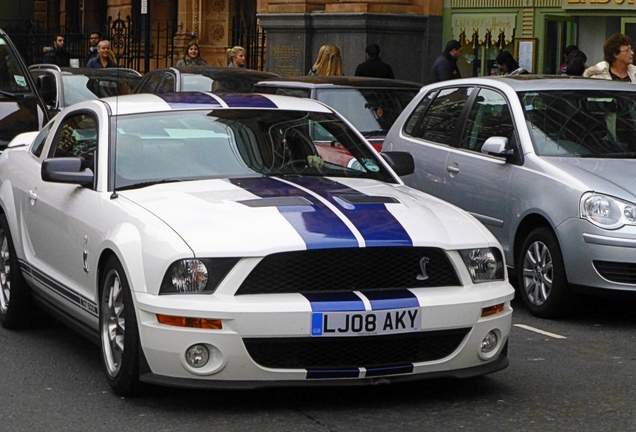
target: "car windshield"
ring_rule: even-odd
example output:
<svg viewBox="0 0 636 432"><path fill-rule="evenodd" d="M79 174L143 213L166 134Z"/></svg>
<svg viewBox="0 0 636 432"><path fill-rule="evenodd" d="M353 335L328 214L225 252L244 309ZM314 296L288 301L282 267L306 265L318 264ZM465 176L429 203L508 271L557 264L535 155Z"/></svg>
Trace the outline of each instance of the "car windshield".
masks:
<svg viewBox="0 0 636 432"><path fill-rule="evenodd" d="M17 58L5 39L1 35L0 38L0 99L11 95L3 95L1 92L5 92L13 94L16 93L33 92L30 88L27 80Z"/></svg>
<svg viewBox="0 0 636 432"><path fill-rule="evenodd" d="M159 182L260 175L291 176L363 177L392 182L396 181L378 159L378 154L338 117L332 114L281 110L226 110L203 110L119 116L116 120L117 136L115 144L115 185L117 189L137 187Z"/></svg>
<svg viewBox="0 0 636 432"><path fill-rule="evenodd" d="M249 93L252 91L254 84L264 78L258 74L251 78L248 74L232 74L230 70L230 73L223 76L216 76L214 75L208 76L204 74L194 74L182 73L182 87L181 91L211 91L215 93Z"/></svg>
<svg viewBox="0 0 636 432"><path fill-rule="evenodd" d="M317 99L332 107L349 120L359 130L366 136L374 135L385 135L409 102L416 96L420 88L408 89L381 89L376 88L360 89L322 89L317 91Z"/></svg>
<svg viewBox="0 0 636 432"><path fill-rule="evenodd" d="M535 151L539 156L555 156L601 158L636 158L636 94L632 92L581 90L536 91L518 93L525 110L525 116L530 129Z"/></svg>
<svg viewBox="0 0 636 432"><path fill-rule="evenodd" d="M106 77L94 76L89 76L78 74L63 75L64 99L66 106L83 101L106 97L128 94L132 93L136 84L140 78L135 78L115 75Z"/></svg>

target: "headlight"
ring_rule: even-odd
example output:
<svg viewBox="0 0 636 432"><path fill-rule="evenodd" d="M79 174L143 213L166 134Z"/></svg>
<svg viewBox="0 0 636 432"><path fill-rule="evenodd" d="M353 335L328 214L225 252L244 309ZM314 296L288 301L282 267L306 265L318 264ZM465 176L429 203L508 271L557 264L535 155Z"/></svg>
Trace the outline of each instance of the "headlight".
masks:
<svg viewBox="0 0 636 432"><path fill-rule="evenodd" d="M212 259L185 259L174 262L168 269L163 279L159 294L184 294L213 293L216 289L218 285L231 269L238 262L238 258L216 258Z"/></svg>
<svg viewBox="0 0 636 432"><path fill-rule="evenodd" d="M596 193L586 193L581 197L580 206L580 214L581 218L586 219L595 225L607 229L618 229L625 225L632 225L636 224L636 205L609 196Z"/></svg>
<svg viewBox="0 0 636 432"><path fill-rule="evenodd" d="M477 248L479 249L460 250L459 252L471 276L473 282L476 283L498 280L503 280L505 275L504 268L504 264L501 252L496 248Z"/></svg>

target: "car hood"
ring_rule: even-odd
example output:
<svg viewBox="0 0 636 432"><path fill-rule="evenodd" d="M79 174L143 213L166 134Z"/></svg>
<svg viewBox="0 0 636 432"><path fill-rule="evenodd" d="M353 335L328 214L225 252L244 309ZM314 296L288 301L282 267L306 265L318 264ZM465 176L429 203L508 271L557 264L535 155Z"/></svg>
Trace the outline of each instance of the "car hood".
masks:
<svg viewBox="0 0 636 432"><path fill-rule="evenodd" d="M277 178L250 177L245 178L197 181L156 185L135 190L120 191L119 195L152 213L177 233L198 256L258 256L281 251L328 248L402 246L428 246L454 249L497 245L496 240L479 222L456 207L402 185L393 185L366 179L334 179L310 177Z"/></svg>
<svg viewBox="0 0 636 432"><path fill-rule="evenodd" d="M589 190L610 194L619 197L632 200L636 197L636 178L633 173L636 161L627 159L572 158L556 158L548 157L544 159L563 172L573 177L581 183L582 191Z"/></svg>

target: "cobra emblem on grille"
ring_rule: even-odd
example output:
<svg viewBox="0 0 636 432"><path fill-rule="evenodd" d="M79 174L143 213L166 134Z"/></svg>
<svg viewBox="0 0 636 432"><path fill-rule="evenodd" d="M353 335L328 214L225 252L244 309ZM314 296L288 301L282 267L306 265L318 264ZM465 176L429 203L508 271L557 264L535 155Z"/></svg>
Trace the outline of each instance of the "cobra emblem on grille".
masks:
<svg viewBox="0 0 636 432"><path fill-rule="evenodd" d="M419 262L421 273L417 275L416 279L422 281L426 280L430 277L427 273L427 266L430 261L430 257L422 257Z"/></svg>

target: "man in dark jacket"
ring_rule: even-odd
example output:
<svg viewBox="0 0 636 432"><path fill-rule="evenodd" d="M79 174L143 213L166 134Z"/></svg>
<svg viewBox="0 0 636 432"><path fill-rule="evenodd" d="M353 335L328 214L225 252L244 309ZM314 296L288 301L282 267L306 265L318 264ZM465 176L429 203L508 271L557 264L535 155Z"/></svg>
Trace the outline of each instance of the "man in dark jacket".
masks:
<svg viewBox="0 0 636 432"><path fill-rule="evenodd" d="M54 64L60 67L70 67L70 55L65 49L65 35L56 35L52 48L48 47L48 51L45 47L45 52L43 56L42 63Z"/></svg>
<svg viewBox="0 0 636 432"><path fill-rule="evenodd" d="M101 35L98 31L94 31L90 33L89 40L89 48L84 60L86 65L92 58L99 56L98 49L98 44L101 40Z"/></svg>
<svg viewBox="0 0 636 432"><path fill-rule="evenodd" d="M366 61L357 65L355 72L355 76L382 78L394 79L394 76L392 68L389 64L383 62L379 57L380 49L378 44L371 44L366 47L365 53Z"/></svg>
<svg viewBox="0 0 636 432"><path fill-rule="evenodd" d="M436 82L454 79L461 78L461 74L457 65L457 59L459 59L461 46L460 42L456 40L450 40L446 45L445 49L438 57L434 63L432 68L433 82Z"/></svg>

